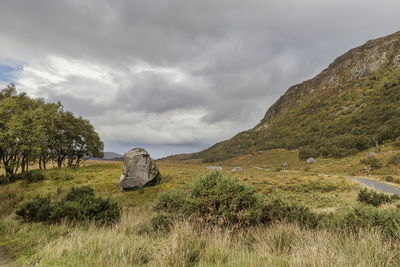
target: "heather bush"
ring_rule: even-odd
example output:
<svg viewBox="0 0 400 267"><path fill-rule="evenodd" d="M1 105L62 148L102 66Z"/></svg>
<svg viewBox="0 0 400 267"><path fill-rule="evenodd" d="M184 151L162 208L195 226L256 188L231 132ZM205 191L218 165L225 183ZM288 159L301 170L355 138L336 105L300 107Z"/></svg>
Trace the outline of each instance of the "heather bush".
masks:
<svg viewBox="0 0 400 267"><path fill-rule="evenodd" d="M218 172L215 172L198 178L194 180L183 190L173 190L161 193L158 197L155 206L156 211L176 214L180 214L212 224L238 226L252 225L261 221L262 213L262 200L260 195L256 194L256 188L229 176L224 176Z"/></svg>
<svg viewBox="0 0 400 267"><path fill-rule="evenodd" d="M121 213L119 206L108 199L104 199L100 197L96 197L92 188L86 186L78 188L72 188L62 200L58 202L52 202L49 197L37 197L33 200L25 204L17 211L17 215L27 222L36 222L57 223L64 220L75 223L83 223L94 222L100 225L110 225L119 220Z"/></svg>
<svg viewBox="0 0 400 267"><path fill-rule="evenodd" d="M392 201L391 197L381 192L379 192L379 193L374 190L369 190L366 188L363 189L359 191L357 200L360 202L377 207L381 205L382 204L387 203Z"/></svg>
<svg viewBox="0 0 400 267"><path fill-rule="evenodd" d="M357 231L361 229L369 229L376 228L383 232L386 235L396 237L400 237L400 208L384 209L380 209L375 207L369 206L357 206L346 213L337 221L337 227L347 229L353 231Z"/></svg>
<svg viewBox="0 0 400 267"><path fill-rule="evenodd" d="M313 213L308 208L297 205L284 203L278 200L266 202L261 195L256 193L256 188L229 176L225 176L218 172L215 172L208 175L200 177L192 181L185 189L171 190L159 194L155 206L155 210L162 213L178 217L181 216L214 225L241 227L258 224L268 224L274 221L285 221L298 223L300 226L309 227L317 227L320 217Z"/></svg>

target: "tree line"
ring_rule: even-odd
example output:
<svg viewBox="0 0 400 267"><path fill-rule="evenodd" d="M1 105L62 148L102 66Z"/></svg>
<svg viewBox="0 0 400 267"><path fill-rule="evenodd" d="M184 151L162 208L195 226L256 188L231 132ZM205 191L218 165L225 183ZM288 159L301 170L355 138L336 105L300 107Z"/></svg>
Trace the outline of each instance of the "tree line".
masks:
<svg viewBox="0 0 400 267"><path fill-rule="evenodd" d="M40 169L46 169L49 163L53 164L58 167L64 166L69 167L79 166L82 160L93 157L103 157L103 143L93 127L88 120L74 116L72 112L65 111L60 102L56 103L46 103L43 99L31 98L25 93L17 93L15 85L11 84L4 89L0 91L0 166L4 168L6 179L13 177L19 172L23 172L28 171L29 166L36 163Z"/></svg>

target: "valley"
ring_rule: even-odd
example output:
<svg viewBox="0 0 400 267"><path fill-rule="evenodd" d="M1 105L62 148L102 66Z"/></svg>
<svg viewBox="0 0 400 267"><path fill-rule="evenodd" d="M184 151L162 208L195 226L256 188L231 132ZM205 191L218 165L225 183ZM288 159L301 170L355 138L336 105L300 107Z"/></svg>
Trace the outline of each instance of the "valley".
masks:
<svg viewBox="0 0 400 267"><path fill-rule="evenodd" d="M145 222L152 218L154 202L160 192L183 187L198 176L213 173L205 168L210 165L197 160L164 159L155 162L163 177L162 184L122 193L118 186L122 163L109 161L85 161L80 168L65 168L42 171L45 175L44 180L28 183L23 180L0 186L2 206L0 222L0 246L6 246L15 257L17 265L28 265L39 262L41 266L75 266L79 265L114 266L138 265L153 266L177 261L198 266L209 265L228 266L240 262L242 266L254 266L265 261L275 265L349 265L356 263L363 265L392 265L397 263L398 241L389 237L383 238L378 230L368 229L349 235L344 232L337 236L334 230L302 228L295 223L274 223L269 226L252 227L232 233L223 228L210 229L194 225L185 220L175 222L169 232L142 233L140 229ZM218 162L224 175L232 176L257 188L257 192L269 199L280 199L285 202L308 207L315 213L330 217L357 206L357 195L364 186L347 178L351 176L363 177L400 188L396 182L400 177L397 167L386 164L391 156L400 152L390 143L383 145L375 157L384 163L382 167L372 171L368 177L361 162L372 151L365 151L343 159L317 158L315 163L309 164L298 158L298 152L280 149L256 153ZM122 208L122 219L112 227L83 226L64 223L53 225L38 223L24 223L14 215L15 210L20 204L39 195L48 195L57 200L71 187L89 185L99 195L116 201ZM378 209L391 210L397 202L386 204ZM244 171L232 172L233 167L241 166ZM284 162L288 163L288 169L281 169ZM387 176L392 177L392 182L386 182ZM246 242L251 242L251 247L246 247Z"/></svg>

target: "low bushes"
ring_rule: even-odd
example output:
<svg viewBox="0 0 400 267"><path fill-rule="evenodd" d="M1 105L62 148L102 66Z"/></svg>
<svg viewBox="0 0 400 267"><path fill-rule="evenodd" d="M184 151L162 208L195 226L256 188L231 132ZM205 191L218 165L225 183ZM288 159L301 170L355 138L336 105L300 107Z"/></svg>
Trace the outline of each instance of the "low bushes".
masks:
<svg viewBox="0 0 400 267"><path fill-rule="evenodd" d="M19 174L15 177L17 180L22 179L28 182L29 183L35 183L44 180L48 178L46 173L40 170L30 170L32 171L27 171Z"/></svg>
<svg viewBox="0 0 400 267"><path fill-rule="evenodd" d="M214 172L208 175L200 177L194 180L184 189L167 191L159 194L155 207L156 211L174 214L181 214L186 217L192 217L210 224L242 226L254 224L261 221L262 215L262 204L261 197L256 192L256 188L234 178L224 176L218 172Z"/></svg>
<svg viewBox="0 0 400 267"><path fill-rule="evenodd" d="M57 223L66 220L70 222L86 223L90 222L94 222L101 225L110 225L119 220L121 213L119 206L110 200L95 196L93 189L87 186L84 186L79 188L71 188L71 190L61 201L52 203L49 197L41 197L37 196L34 200L28 202L17 211L18 216L28 222L36 222Z"/></svg>
<svg viewBox="0 0 400 267"><path fill-rule="evenodd" d="M338 227L343 228L354 231L358 231L360 229L366 229L377 228L387 235L395 237L400 237L400 208L386 209L379 209L375 207L369 206L357 206L351 210L346 213L338 222Z"/></svg>
<svg viewBox="0 0 400 267"><path fill-rule="evenodd" d="M241 227L263 223L269 223L273 221L279 220L299 223L299 225L309 227L317 227L320 218L314 213L307 208L295 205L289 205L278 200L267 202L260 195L256 193L256 188L229 176L223 176L220 172L215 172L208 175L197 178L184 189L172 190L160 193L156 201L155 208L159 213L177 217L181 216L214 225L225 226Z"/></svg>
<svg viewBox="0 0 400 267"><path fill-rule="evenodd" d="M373 169L378 169L384 166L381 160L377 158L373 157L368 157L365 159L360 160L360 163L369 167Z"/></svg>
<svg viewBox="0 0 400 267"><path fill-rule="evenodd" d="M363 188L365 189L360 190L357 200L360 202L377 207L385 203L392 202L392 200L390 196L380 192L379 193L374 190L370 190L370 192L367 188Z"/></svg>
<svg viewBox="0 0 400 267"><path fill-rule="evenodd" d="M296 223L303 227L315 228L318 227L322 217L311 211L309 208L293 204L287 204L278 199L277 199L265 204L263 208L263 217L264 223L268 222L279 221L285 221L291 223Z"/></svg>

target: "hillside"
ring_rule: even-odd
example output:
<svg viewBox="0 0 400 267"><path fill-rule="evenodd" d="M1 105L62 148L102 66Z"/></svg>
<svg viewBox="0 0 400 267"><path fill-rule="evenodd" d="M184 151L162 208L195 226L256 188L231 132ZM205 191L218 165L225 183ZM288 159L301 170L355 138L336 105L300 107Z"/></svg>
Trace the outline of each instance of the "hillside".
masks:
<svg viewBox="0 0 400 267"><path fill-rule="evenodd" d="M324 156L340 158L378 145L386 141L394 141L400 134L400 108L398 104L400 99L400 31L388 36L369 41L363 45L353 49L339 57L317 76L311 79L291 87L269 108L264 117L254 128L240 133L226 141L221 142L203 151L192 155L193 158L203 158L206 163L234 157L255 152L277 148L300 149L299 158Z"/></svg>

